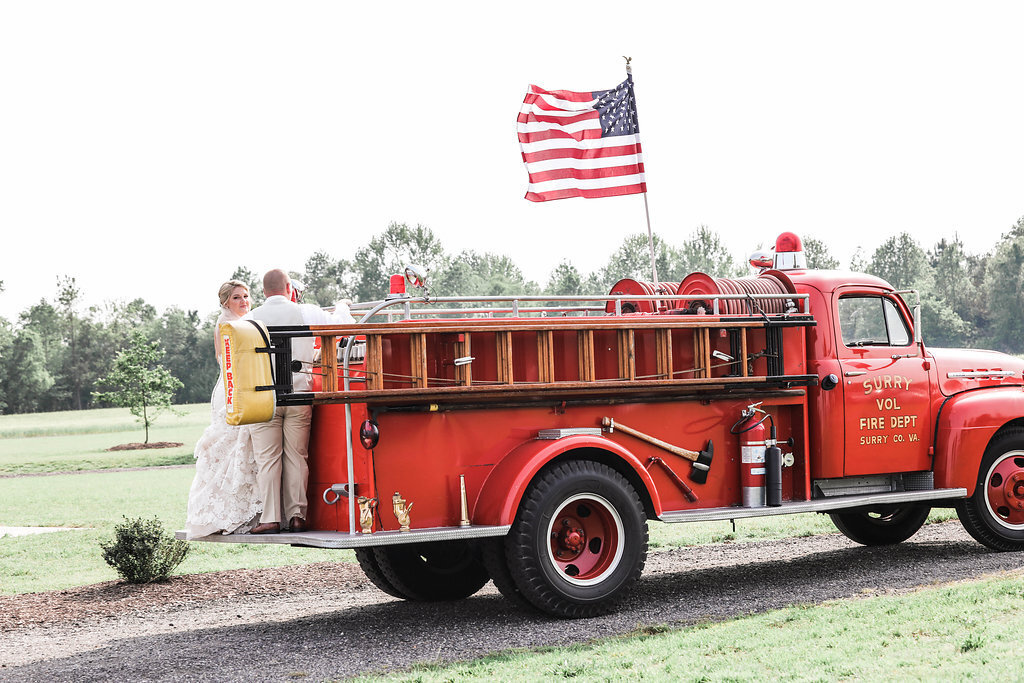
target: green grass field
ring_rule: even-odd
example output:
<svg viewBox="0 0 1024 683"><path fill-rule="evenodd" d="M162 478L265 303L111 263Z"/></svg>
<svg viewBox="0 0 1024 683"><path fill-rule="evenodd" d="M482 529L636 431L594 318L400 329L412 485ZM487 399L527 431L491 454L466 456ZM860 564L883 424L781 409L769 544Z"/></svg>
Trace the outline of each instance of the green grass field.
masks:
<svg viewBox="0 0 1024 683"><path fill-rule="evenodd" d="M182 415L167 413L160 414L150 430L150 441L181 442L183 446L175 448L120 451L107 451L110 447L133 442L143 442L145 434L141 424L123 408L0 416L0 474L48 472L184 464L193 462L193 446L210 420L209 404L177 406Z"/></svg>
<svg viewBox="0 0 1024 683"><path fill-rule="evenodd" d="M99 543L112 538L114 526L125 517L158 517L169 531L183 528L188 492L194 472L193 467L122 472L94 472L45 476L0 478L0 526L69 526L76 530L0 539L0 593L10 594L61 589L119 578L101 559ZM182 441L179 448L106 452L110 446L143 440L143 429L125 408L55 413L0 416L0 474L58 472L193 463L193 446L210 420L208 404L180 406L181 415L162 414L151 429L150 441ZM175 574L355 559L351 552L293 548L285 546L197 543Z"/></svg>
<svg viewBox="0 0 1024 683"><path fill-rule="evenodd" d="M12 415L0 415L0 439L28 437L53 436L72 434L138 432L122 438L126 441L142 441L143 427L129 412L127 408L107 408L101 409L47 413L31 413ZM184 420L188 424L204 426L208 423L210 413L209 403L174 406L176 411L185 413ZM173 422L181 423L183 418L165 411L158 416L155 425L159 429Z"/></svg>
<svg viewBox="0 0 1024 683"><path fill-rule="evenodd" d="M118 579L117 574L105 564L100 554L99 542L112 538L114 526L125 517L156 517L171 531L183 528L188 491L194 472L192 468L102 473L91 473L0 479L0 526L68 526L75 530L0 539L0 593L8 594L54 590ZM231 569L303 564L321 561L353 561L353 552L292 548L288 546L194 543L188 557L174 573L181 574Z"/></svg>

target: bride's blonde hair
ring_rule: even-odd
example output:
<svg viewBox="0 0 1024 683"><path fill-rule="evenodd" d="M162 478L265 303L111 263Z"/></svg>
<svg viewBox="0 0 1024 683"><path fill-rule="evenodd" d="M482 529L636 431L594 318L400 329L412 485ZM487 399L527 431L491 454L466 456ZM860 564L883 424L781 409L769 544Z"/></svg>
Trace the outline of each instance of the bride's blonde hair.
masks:
<svg viewBox="0 0 1024 683"><path fill-rule="evenodd" d="M233 279L227 281L219 287L219 298L221 307L226 307L227 304L233 291L237 287L243 287L249 294L249 287L246 283Z"/></svg>

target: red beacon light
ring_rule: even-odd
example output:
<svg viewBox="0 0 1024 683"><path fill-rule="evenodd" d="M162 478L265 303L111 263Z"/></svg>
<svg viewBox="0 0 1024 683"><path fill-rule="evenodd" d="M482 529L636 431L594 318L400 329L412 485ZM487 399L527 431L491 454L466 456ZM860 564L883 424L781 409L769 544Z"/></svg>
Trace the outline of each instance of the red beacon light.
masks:
<svg viewBox="0 0 1024 683"><path fill-rule="evenodd" d="M801 239L795 233L789 232L783 232L778 237L775 244L775 249L774 268L780 270L807 268L807 264Z"/></svg>
<svg viewBox="0 0 1024 683"><path fill-rule="evenodd" d="M395 274L390 276L390 291L386 299L404 298L407 296L405 284L405 277L400 274Z"/></svg>

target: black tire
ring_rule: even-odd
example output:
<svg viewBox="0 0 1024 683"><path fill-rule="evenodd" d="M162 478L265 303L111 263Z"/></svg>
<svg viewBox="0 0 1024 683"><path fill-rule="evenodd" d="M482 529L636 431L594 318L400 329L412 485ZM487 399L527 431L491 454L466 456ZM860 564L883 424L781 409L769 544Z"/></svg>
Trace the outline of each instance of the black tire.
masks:
<svg viewBox="0 0 1024 683"><path fill-rule="evenodd" d="M648 536L645 512L636 492L622 475L605 465L589 461L569 461L542 472L528 488L505 543L505 555L511 576L522 597L539 610L560 617L577 618L594 616L612 611L640 576L646 559Z"/></svg>
<svg viewBox="0 0 1024 683"><path fill-rule="evenodd" d="M467 541L449 541L441 542L373 547L374 558L385 580L406 599L421 601L437 601L462 599L476 593L488 580L488 575L479 556L478 547Z"/></svg>
<svg viewBox="0 0 1024 683"><path fill-rule="evenodd" d="M519 606L529 606L528 602L522 594L512 576L505 553L505 537L488 538L481 541L480 549L483 563L494 585L503 596Z"/></svg>
<svg viewBox="0 0 1024 683"><path fill-rule="evenodd" d="M376 557L372 548L356 548L355 553L360 566L367 578L378 588L384 592L394 597L402 599L409 599L410 596L399 590L387 580L377 561Z"/></svg>
<svg viewBox="0 0 1024 683"><path fill-rule="evenodd" d="M958 501L956 508L959 519L970 535L985 546L998 551L1018 551L1024 549L1024 430L1016 429L1007 431L993 440L987 448L980 465L974 494L968 499Z"/></svg>
<svg viewBox="0 0 1024 683"><path fill-rule="evenodd" d="M930 512L930 505L904 504L886 506L864 511L838 512L829 514L832 521L840 532L854 542L869 546L888 545L903 542L915 534L924 524Z"/></svg>

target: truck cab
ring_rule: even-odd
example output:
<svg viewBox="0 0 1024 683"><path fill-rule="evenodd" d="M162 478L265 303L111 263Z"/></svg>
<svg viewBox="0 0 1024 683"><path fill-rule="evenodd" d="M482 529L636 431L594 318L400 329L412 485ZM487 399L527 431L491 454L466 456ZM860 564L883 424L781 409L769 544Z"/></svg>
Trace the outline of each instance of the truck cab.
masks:
<svg viewBox="0 0 1024 683"><path fill-rule="evenodd" d="M823 380L809 394L815 405L811 439L815 463L812 467L820 479L891 473L925 471L931 467L931 400L934 393L932 365L922 343L914 340L914 317L901 296L880 279L861 274L827 271L788 272L798 291L807 293L818 324L808 335L808 365L813 373Z"/></svg>

